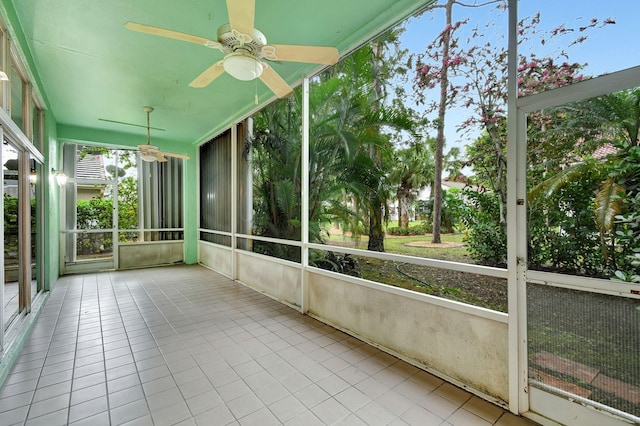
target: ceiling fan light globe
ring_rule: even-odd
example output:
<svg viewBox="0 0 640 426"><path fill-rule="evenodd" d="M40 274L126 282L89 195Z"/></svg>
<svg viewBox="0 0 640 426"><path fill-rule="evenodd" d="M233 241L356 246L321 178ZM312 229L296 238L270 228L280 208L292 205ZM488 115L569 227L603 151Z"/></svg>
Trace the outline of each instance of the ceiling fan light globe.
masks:
<svg viewBox="0 0 640 426"><path fill-rule="evenodd" d="M244 81L249 81L258 78L262 74L263 68L262 63L255 58L242 52L235 52L228 55L225 58L223 62L223 66L226 72L236 79Z"/></svg>
<svg viewBox="0 0 640 426"><path fill-rule="evenodd" d="M152 162L156 160L156 156L152 154L146 153L142 153L140 156L141 160L145 161L146 162Z"/></svg>

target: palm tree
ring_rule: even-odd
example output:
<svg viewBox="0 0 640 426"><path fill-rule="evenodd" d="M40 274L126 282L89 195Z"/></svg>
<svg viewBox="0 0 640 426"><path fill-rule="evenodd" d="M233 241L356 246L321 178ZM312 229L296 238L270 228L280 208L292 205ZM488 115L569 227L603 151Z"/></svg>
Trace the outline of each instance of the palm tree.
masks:
<svg viewBox="0 0 640 426"><path fill-rule="evenodd" d="M398 200L398 225L402 228L408 228L409 222L409 213L411 205L415 199L417 192L433 183L434 179L434 162L433 153L426 147L433 143L423 143L417 142L406 148L396 152L396 163L390 175L391 181L397 184L396 192L396 196Z"/></svg>
<svg viewBox="0 0 640 426"><path fill-rule="evenodd" d="M309 209L310 241L322 242L321 227L333 219L339 218L346 222L361 223L374 214L381 224L382 215L378 206L385 204L389 196L384 172L391 149L390 137L380 131L388 127L412 130L414 122L403 112L381 106L373 109L373 101L376 97L368 70L370 52L364 47L313 82L310 92L310 158L309 164L310 202ZM259 199L254 203L256 227L265 235L288 239L299 239L300 225L300 100L299 89L294 97L274 103L258 113L255 118L255 136L252 141L254 172L254 192ZM385 163L383 167L370 154L373 149Z"/></svg>
<svg viewBox="0 0 640 426"><path fill-rule="evenodd" d="M624 259L632 252L638 250L640 238L640 141L638 137L640 129L640 89L633 89L595 98L558 109L563 124L557 127L557 133L579 135L584 146L600 146L611 144L618 152L603 159L585 159L555 173L533 187L529 194L529 201L543 200L557 194L574 182L600 177L598 188L594 188L593 207L593 219L600 237L600 245L604 258L609 261L610 267L614 270L626 263L628 269L629 263ZM621 244L625 246L625 250L615 249Z"/></svg>

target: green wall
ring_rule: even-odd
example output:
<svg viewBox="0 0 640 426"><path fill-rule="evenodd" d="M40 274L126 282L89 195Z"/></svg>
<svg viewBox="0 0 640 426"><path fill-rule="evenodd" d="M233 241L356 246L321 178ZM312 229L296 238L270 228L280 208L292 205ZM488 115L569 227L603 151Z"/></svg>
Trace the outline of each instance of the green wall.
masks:
<svg viewBox="0 0 640 426"><path fill-rule="evenodd" d="M48 178L44 196L45 214L44 222L45 226L44 244L45 248L45 289L51 290L60 274L60 255L59 251L60 219L60 206L59 197L60 189L51 171L53 169L61 169L61 163L59 157L60 151L57 136L57 128L55 119L50 111L45 111L44 136L45 173Z"/></svg>

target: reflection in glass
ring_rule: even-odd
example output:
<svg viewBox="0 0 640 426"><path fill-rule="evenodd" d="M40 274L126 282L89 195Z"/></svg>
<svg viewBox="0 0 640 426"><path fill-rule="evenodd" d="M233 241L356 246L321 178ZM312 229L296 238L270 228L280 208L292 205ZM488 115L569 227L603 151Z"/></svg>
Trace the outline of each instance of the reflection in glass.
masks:
<svg viewBox="0 0 640 426"><path fill-rule="evenodd" d="M31 235L31 295L32 301L37 296L38 292L43 290L43 273L42 269L44 265L43 259L42 242L42 215L40 214L42 199L40 191L42 186L42 165L31 159L30 164L31 169L30 176L35 176L35 180L30 178L30 187L29 191L30 197Z"/></svg>
<svg viewBox="0 0 640 426"><path fill-rule="evenodd" d="M11 113L11 117L14 122L20 129L24 130L23 119L23 81L12 60L11 67L11 75L10 79L11 91L11 104L10 109Z"/></svg>
<svg viewBox="0 0 640 426"><path fill-rule="evenodd" d="M4 286L4 324L6 330L19 311L19 282L20 248L19 231L21 224L19 209L20 194L19 187L19 152L6 142L3 142L3 151L2 156L3 162L4 222L4 275L5 279Z"/></svg>

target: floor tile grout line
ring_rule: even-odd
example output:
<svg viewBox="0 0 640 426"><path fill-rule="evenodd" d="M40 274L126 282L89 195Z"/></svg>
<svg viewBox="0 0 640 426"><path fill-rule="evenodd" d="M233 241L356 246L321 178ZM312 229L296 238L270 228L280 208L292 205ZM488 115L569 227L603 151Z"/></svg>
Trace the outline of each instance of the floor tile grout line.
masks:
<svg viewBox="0 0 640 426"><path fill-rule="evenodd" d="M176 333L179 336L178 332L175 329L171 323L171 321L162 311L154 299L153 295L149 293L146 287L144 282L137 280L138 284L146 296L146 299L150 301L157 310ZM175 383L175 373L171 371L168 367L169 362L166 357L166 354L161 350L159 345L157 339L150 330L147 322L145 318L145 324L150 332L153 339L160 352L165 364L169 370L170 375ZM139 304L134 297L129 284L128 280L123 280L124 286L125 284L135 304L138 311L144 320L144 315L143 315ZM217 389L202 369L198 362L198 369L202 372L218 395L220 397ZM187 401L182 391L176 383L179 392L188 408L190 413L192 417L194 417L192 411L188 406ZM135 358L134 356L134 362L137 374L142 384L142 379L140 375L137 364L135 364ZM152 411L150 406L148 404L148 397L143 390L149 411L152 416ZM158 288L156 281L151 278L150 284ZM167 296L165 292L161 292L168 300L172 300L171 298ZM173 301L172 304L175 305ZM230 368L232 366L227 366ZM119 311L121 313L120 308ZM184 313L180 312L184 315Z"/></svg>
<svg viewBox="0 0 640 426"><path fill-rule="evenodd" d="M124 332L126 336L129 349L130 349L134 367L143 393L146 406L150 416L152 417L152 411L148 401L147 396L142 385L142 380L138 366L135 359L133 348L131 348L131 342L129 338L129 334L126 329L118 296L117 295L117 290L114 285L113 276L114 272L110 272L108 275L111 289L114 296L115 305L117 306L119 317L123 324ZM149 330L148 325L133 295L127 281L123 280L122 282L129 296L134 303L138 312L143 319L147 330ZM107 382L107 397L108 405L110 408L108 385L108 380ZM109 415L110 421L112 421L111 414L111 410L109 407ZM136 418L137 419L145 416L141 416ZM129 421L135 420L134 418Z"/></svg>
<svg viewBox="0 0 640 426"><path fill-rule="evenodd" d="M176 334L184 344L184 340L180 336L171 323L170 319L166 317L166 316L159 307L158 305L143 283L139 283L141 287L149 299L162 315L162 316L171 326L171 327L176 333ZM206 372L202 370L201 364L197 362L199 370L203 373L207 380L212 386L218 397L222 398L215 384L211 382L210 378L206 374ZM161 349L160 351L171 376L175 382L175 378L174 374L168 366L169 362L166 357L166 355ZM178 384L178 389L193 418L193 414L187 403L183 393L180 389ZM171 304L175 306L175 304L171 298L167 296L165 292L159 289L165 298L171 301ZM151 278L150 283L157 288L158 286L157 282ZM157 346L158 344L156 338L152 333L153 338ZM227 367L232 369L232 367L225 361ZM236 421L238 420L233 413L231 413ZM181 310L180 311L181 314L188 318Z"/></svg>
<svg viewBox="0 0 640 426"><path fill-rule="evenodd" d="M104 370L105 382L105 395L107 406L107 411L110 423L112 422L110 401L109 394L109 382L107 374L107 362L104 337L103 330L102 311L100 286L97 274L96 275L96 286L98 310L100 322L100 328L102 340L102 350ZM109 287L113 293L113 288L112 281L109 273L106 274L109 280Z"/></svg>
<svg viewBox="0 0 640 426"><path fill-rule="evenodd" d="M187 318L189 317L173 302L173 299L168 296L158 285L154 280L151 280L151 284L157 288L171 303L181 314ZM221 397L217 388L214 383L212 383L208 376L206 374L202 369L200 363L198 363L198 367L199 369L204 375L207 379L207 380L212 386L218 396ZM158 307L158 306L155 300L153 300L153 296L149 293L144 285L142 287L144 291L145 291L156 307ZM183 292L178 291L181 295L188 303L193 304L193 302L186 296L182 293ZM246 382L245 378L241 377L240 376L240 380L251 389L251 386ZM263 401L256 395L261 402L264 406L266 408L275 415ZM183 340L179 335L179 334L172 325L171 326L171 327L176 333L180 338L180 340L184 342L184 338ZM230 411L232 415L237 422L238 421L242 418L237 418L235 414L231 411ZM235 369L225 360L227 367L235 371ZM169 318L168 319L164 313L162 314L164 319L165 318L170 325L171 323L171 322ZM171 376L175 381L174 373L170 371ZM242 324L238 324L237 321L233 320L232 321L239 326ZM184 399L184 394L180 391L182 396L186 403L186 399ZM265 370L270 376L273 376L269 372ZM228 407L226 400L224 404ZM255 393L252 389L252 392L255 396ZM190 321L189 320L190 324L194 324ZM252 413L250 413L246 415L250 415ZM230 281L228 281L232 283L234 282ZM164 359L164 355L163 353L163 357ZM165 360L166 362L166 357Z"/></svg>
<svg viewBox="0 0 640 426"><path fill-rule="evenodd" d="M96 273L83 275L82 289L79 302L78 321L78 327L76 339L76 347L74 355L74 361L72 369L71 388L69 394L69 401L67 413L67 424L69 424L72 406L72 401L71 401L74 390L74 382L75 380L78 344L82 323L83 306L85 301L85 293L87 288L86 278L91 277L93 278L92 282L95 281L96 304L98 311L98 317L100 320L100 333L102 349L102 354L103 358L102 362L104 369L105 389L107 384L106 371L106 360L104 352L104 338L102 329L100 305L99 300L99 287Z"/></svg>
<svg viewBox="0 0 640 426"><path fill-rule="evenodd" d="M60 317L60 316L63 311L63 307L65 303L66 299L66 295L69 289L69 284L67 281L63 292L65 293L60 297L62 298L56 318L55 323L56 324L49 338L49 342L47 346L47 350L42 366L38 368L40 371L33 392L30 399L29 406L25 415L24 422L26 423L32 408L34 404L34 400L40 381L42 377L42 372L44 368L51 346Z"/></svg>

